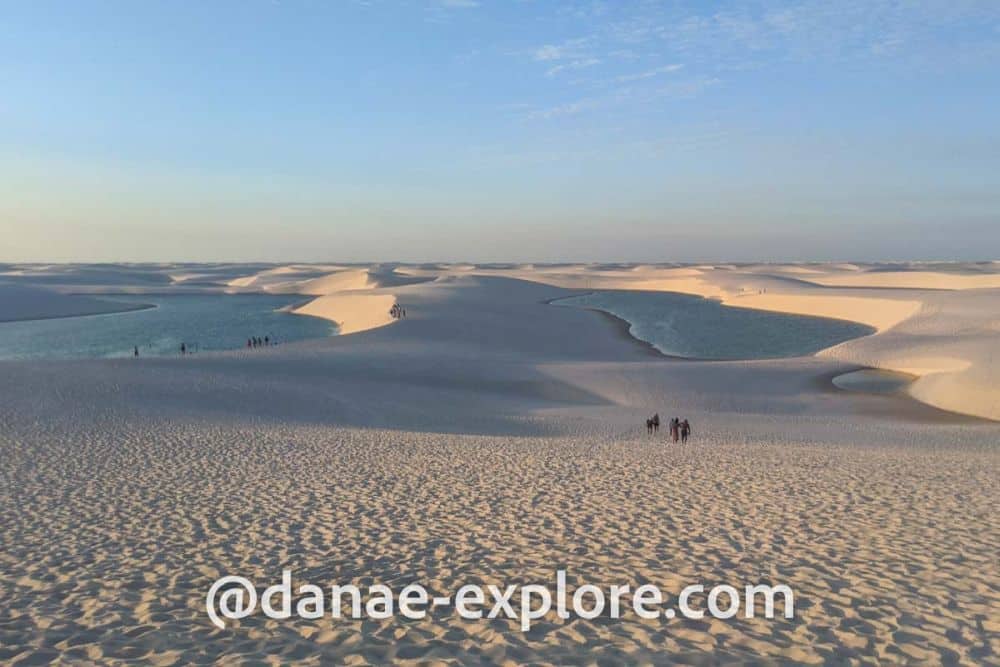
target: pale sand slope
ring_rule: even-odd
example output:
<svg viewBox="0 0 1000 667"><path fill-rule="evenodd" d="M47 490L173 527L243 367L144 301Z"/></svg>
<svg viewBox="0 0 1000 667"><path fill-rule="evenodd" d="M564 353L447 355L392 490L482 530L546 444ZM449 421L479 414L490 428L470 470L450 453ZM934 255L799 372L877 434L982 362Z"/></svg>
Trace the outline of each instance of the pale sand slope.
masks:
<svg viewBox="0 0 1000 667"><path fill-rule="evenodd" d="M961 274L911 270L909 271L888 271L842 274L831 274L812 277L810 279L820 284L831 286L874 287L887 287L921 289L943 289L947 290L970 289L1000 288L1000 273Z"/></svg>
<svg viewBox="0 0 1000 667"><path fill-rule="evenodd" d="M130 311L147 307L78 295L69 295L45 289L15 284L5 284L0 281L0 322L67 317Z"/></svg>
<svg viewBox="0 0 1000 667"><path fill-rule="evenodd" d="M535 267L530 270L478 269L492 275L511 275L574 289L630 289L676 291L718 299L729 305L851 320L871 325L880 333L819 353L855 363L919 375L910 391L915 398L940 408L1000 420L1000 336L1000 271L994 263L968 266L950 265L947 271L917 271L895 265L860 267L856 265L757 265L741 267L629 267L590 265ZM865 287L827 287L823 283L855 283Z"/></svg>
<svg viewBox="0 0 1000 667"><path fill-rule="evenodd" d="M345 335L384 326L393 322L390 311L397 298L391 294L349 293L321 296L291 311L297 314L319 317L333 321L338 325L338 334Z"/></svg>
<svg viewBox="0 0 1000 667"><path fill-rule="evenodd" d="M557 287L466 274L393 289L410 316L390 327L280 348L184 358L4 364L0 394L0 548L0 662L144 663L167 664L264 662L317 664L458 663L700 663L748 661L987 664L1000 656L1000 575L997 570L1000 424L958 419L903 399L832 392L822 380L850 367L834 358L718 363L664 361L623 337L620 328L595 313L541 303L570 293ZM445 595L468 582L546 582L558 566L570 570L570 585L656 582L675 595L687 583L784 582L796 591L794 620L660 621L549 618L524 635L508 620L469 622L447 613L422 621L269 621L257 615L221 632L209 623L202 608L206 588L220 574L242 574L267 586L287 567L303 582L405 585L416 580ZM679 447L646 437L640 421L655 410L692 419L695 442Z"/></svg>

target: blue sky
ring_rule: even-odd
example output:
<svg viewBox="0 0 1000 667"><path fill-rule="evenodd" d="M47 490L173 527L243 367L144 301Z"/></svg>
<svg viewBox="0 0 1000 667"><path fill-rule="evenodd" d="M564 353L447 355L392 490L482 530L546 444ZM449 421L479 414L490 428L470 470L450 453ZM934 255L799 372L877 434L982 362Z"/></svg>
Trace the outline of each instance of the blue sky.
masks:
<svg viewBox="0 0 1000 667"><path fill-rule="evenodd" d="M478 0L338 1L87 2L0 2L0 261L294 260L653 261L996 258L1000 244L1000 4L992 0L678 2L672 1L562 2Z"/></svg>

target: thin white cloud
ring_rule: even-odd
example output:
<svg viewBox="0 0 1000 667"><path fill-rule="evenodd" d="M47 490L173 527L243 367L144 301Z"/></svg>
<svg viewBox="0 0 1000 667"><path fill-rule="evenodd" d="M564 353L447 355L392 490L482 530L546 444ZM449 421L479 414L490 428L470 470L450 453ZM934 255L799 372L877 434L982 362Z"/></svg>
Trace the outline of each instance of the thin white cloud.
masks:
<svg viewBox="0 0 1000 667"><path fill-rule="evenodd" d="M618 20L601 26L591 37L610 51L621 49L662 52L669 57L683 59L690 67L705 67L720 71L763 67L782 62L821 62L834 63L892 58L921 62L963 61L967 56L970 40L953 38L956 30L968 30L976 44L994 52L1000 47L992 33L982 31L983 25L993 27L1000 16L1000 7L995 0L843 0L784 0L780 2L732 3L692 12L672 3L644 3L618 14Z"/></svg>
<svg viewBox="0 0 1000 667"><path fill-rule="evenodd" d="M579 38L556 44L546 44L537 48L532 51L532 57L535 61L546 62L557 61L569 59L579 59L586 58L589 54L584 53L584 47L589 40L586 38Z"/></svg>
<svg viewBox="0 0 1000 667"><path fill-rule="evenodd" d="M479 7L480 3L476 0L437 0L437 6L447 9L462 9Z"/></svg>
<svg viewBox="0 0 1000 667"><path fill-rule="evenodd" d="M579 99L575 101L541 109L536 109L528 113L526 117L531 120L546 120L600 110L605 111L627 105L631 107L646 107L671 99L691 99L722 83L721 79L713 77L701 77L662 84L656 87L644 86L623 86L603 95Z"/></svg>
<svg viewBox="0 0 1000 667"><path fill-rule="evenodd" d="M587 58L580 60L572 61L554 66L548 69L545 76L552 77L564 71L573 70L577 70L586 68L601 64L602 60L595 58Z"/></svg>
<svg viewBox="0 0 1000 667"><path fill-rule="evenodd" d="M670 64L663 66L633 74L618 76L617 81L622 83L636 81L656 77L662 74L670 73L678 71L683 68L683 64Z"/></svg>
<svg viewBox="0 0 1000 667"><path fill-rule="evenodd" d="M534 120L547 120L558 117L578 114L596 107L600 105L600 100L592 99L584 99L573 102L543 109L535 110L528 114L528 118Z"/></svg>

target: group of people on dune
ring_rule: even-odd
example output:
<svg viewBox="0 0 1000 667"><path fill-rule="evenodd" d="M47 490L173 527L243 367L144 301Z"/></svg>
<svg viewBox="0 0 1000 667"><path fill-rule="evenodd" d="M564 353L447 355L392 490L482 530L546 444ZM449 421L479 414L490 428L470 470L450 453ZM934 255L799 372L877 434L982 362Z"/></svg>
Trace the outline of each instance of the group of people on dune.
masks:
<svg viewBox="0 0 1000 667"><path fill-rule="evenodd" d="M389 312L390 316L394 319L398 320L406 317L406 310L397 303L395 303L391 308Z"/></svg>
<svg viewBox="0 0 1000 667"><path fill-rule="evenodd" d="M691 433L691 427L689 422L686 418L682 420L677 417L669 419L668 426L673 443L681 442L686 443ZM660 425L660 418L657 412L652 417L646 420L647 433L650 434L658 433Z"/></svg>

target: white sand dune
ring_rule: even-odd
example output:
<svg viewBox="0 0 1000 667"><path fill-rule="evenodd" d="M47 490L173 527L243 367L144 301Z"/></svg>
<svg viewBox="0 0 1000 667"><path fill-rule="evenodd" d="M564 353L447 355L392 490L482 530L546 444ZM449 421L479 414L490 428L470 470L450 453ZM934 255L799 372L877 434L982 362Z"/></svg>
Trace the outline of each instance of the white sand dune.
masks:
<svg viewBox="0 0 1000 667"><path fill-rule="evenodd" d="M0 363L0 599L0 663L269 664L560 664L875 663L988 664L1000 653L1000 574L995 566L1000 534L1000 424L946 413L900 396L853 394L832 389L828 378L862 364L888 363L922 371L913 393L932 404L963 396L977 413L988 413L997 384L994 365L998 291L825 287L767 268L689 269L535 265L534 269L404 267L425 282L351 290L336 282L304 307L356 333L260 350L165 358ZM674 595L686 584L785 583L796 592L796 617L791 620L563 620L551 614L525 634L507 620L466 621L446 612L422 621L268 620L257 614L218 631L203 613L204 593L217 576L236 573L270 585L289 567L303 583L424 583L435 594L452 594L465 583L547 583L559 567L570 571L570 585L656 583ZM599 286L701 291L736 304L836 312L883 324L879 332L806 358L745 362L673 361L632 342L618 324L591 311L548 306L545 301ZM695 439L684 447L646 436L641 421L654 412L692 419ZM379 327L394 300L408 308L408 319Z"/></svg>
<svg viewBox="0 0 1000 667"><path fill-rule="evenodd" d="M230 281L230 287L252 288L273 293L289 293L318 296L347 291L354 291L389 287L420 282L426 279L396 271L395 267L386 267L375 266L362 268L354 267L323 267L327 270L319 271L315 268L295 267L281 267Z"/></svg>
<svg viewBox="0 0 1000 667"><path fill-rule="evenodd" d="M907 288L914 289L938 289L955 290L1000 288L1000 274L960 274L925 271L905 270L907 271L883 271L842 274L838 273L816 276L810 279L819 284L830 286Z"/></svg>
<svg viewBox="0 0 1000 667"><path fill-rule="evenodd" d="M372 277L369 269L352 269L337 272L295 284L289 288L300 294L311 295L324 295L334 292L349 290L358 290L378 287L377 283Z"/></svg>
<svg viewBox="0 0 1000 667"><path fill-rule="evenodd" d="M323 318L337 323L339 335L350 334L390 324L394 321L389 312L397 297L383 289L424 282L429 279L399 272L393 267L374 267L356 268L328 267L336 270L314 277L295 279L305 273L314 275L316 271L303 267L285 266L228 282L230 287L262 290L271 293L299 294L318 297L303 305L290 310L294 313Z"/></svg>
<svg viewBox="0 0 1000 667"><path fill-rule="evenodd" d="M340 336L391 324L394 320L389 313L397 298L391 294L366 294L346 293L321 296L291 311L297 314L315 316L336 322Z"/></svg>
<svg viewBox="0 0 1000 667"><path fill-rule="evenodd" d="M771 291L755 292L751 290L721 300L728 305L778 312L782 312L855 321L871 326L880 332L890 329L918 313L923 305L921 301L838 294L810 293L782 293Z"/></svg>

